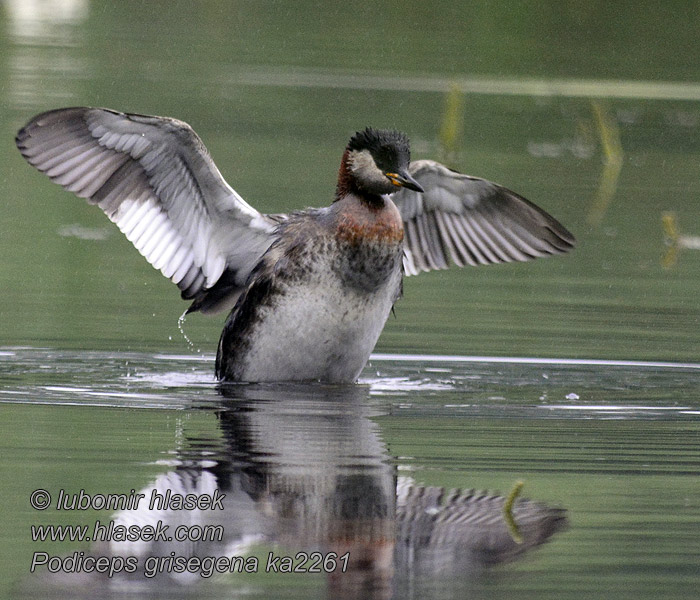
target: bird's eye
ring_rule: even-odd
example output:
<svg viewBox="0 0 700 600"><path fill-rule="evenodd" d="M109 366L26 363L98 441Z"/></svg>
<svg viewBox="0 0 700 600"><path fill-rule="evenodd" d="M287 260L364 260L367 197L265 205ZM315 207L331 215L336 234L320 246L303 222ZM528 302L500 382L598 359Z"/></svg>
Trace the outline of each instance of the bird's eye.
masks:
<svg viewBox="0 0 700 600"><path fill-rule="evenodd" d="M391 165L395 165L397 159L395 154L390 148L381 147L373 156L376 164L378 168L384 172L390 171L396 169Z"/></svg>

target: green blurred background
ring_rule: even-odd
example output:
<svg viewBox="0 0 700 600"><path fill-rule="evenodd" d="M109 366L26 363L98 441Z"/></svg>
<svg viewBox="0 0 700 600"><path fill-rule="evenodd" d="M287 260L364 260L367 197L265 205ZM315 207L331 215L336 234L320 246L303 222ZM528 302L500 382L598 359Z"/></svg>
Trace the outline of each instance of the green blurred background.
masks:
<svg viewBox="0 0 700 600"><path fill-rule="evenodd" d="M173 351L188 349L175 322L184 307L174 286L151 268L99 211L58 188L25 164L11 141L16 130L37 112L65 105L99 105L127 111L174 116L189 122L202 137L228 182L258 210L273 212L327 204L331 200L339 158L350 134L367 125L399 128L410 134L414 158L435 157L459 170L503 183L548 210L576 234L580 244L572 255L531 263L425 274L406 281L405 294L380 341L379 351L398 352L696 360L700 336L697 274L700 255L681 244L679 252L667 257L661 214L672 210L682 234L700 234L697 204L700 112L699 6L698 2L377 2L95 2L66 0L40 3L5 2L2 9L0 159L5 195L1 208L0 344L123 350L149 348ZM199 349L213 353L223 318L194 315L184 327Z"/></svg>

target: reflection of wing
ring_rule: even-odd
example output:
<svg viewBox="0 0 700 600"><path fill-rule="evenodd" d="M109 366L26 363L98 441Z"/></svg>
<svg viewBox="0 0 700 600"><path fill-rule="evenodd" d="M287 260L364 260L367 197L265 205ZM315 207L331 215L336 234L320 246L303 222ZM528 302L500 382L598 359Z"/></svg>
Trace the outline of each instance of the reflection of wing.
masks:
<svg viewBox="0 0 700 600"><path fill-rule="evenodd" d="M405 228L404 268L407 274L414 275L422 271L448 268L449 258L458 266L532 260L537 257L568 252L574 247L575 239L558 221L524 198L494 183L455 172L434 161L420 160L410 164L410 173L426 191L422 194L404 188L390 196L401 212Z"/></svg>
<svg viewBox="0 0 700 600"><path fill-rule="evenodd" d="M505 562L543 543L555 533L566 526L565 510L552 508L527 500L515 501L512 512L523 541L518 544L513 538L504 517L505 497L469 490L447 490L443 488L406 485L400 482L397 503L397 561L401 566L435 573L464 568L472 569Z"/></svg>
<svg viewBox="0 0 700 600"><path fill-rule="evenodd" d="M242 285L259 258L270 244L275 222L252 208L225 182L200 139L188 125L175 119L125 114L104 109L70 108L51 111L35 117L17 135L16 144L28 162L68 190L100 207L151 264L178 285L184 298L201 300L220 279L229 290Z"/></svg>

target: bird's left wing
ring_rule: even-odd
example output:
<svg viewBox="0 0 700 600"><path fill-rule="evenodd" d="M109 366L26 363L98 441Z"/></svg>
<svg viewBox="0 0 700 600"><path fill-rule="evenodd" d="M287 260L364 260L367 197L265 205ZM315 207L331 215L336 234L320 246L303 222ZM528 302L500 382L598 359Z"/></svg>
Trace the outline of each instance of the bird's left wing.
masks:
<svg viewBox="0 0 700 600"><path fill-rule="evenodd" d="M524 261L544 256L569 252L575 245L575 237L550 215L521 196L497 184L453 171L435 161L421 160L410 163L409 173L425 189L424 194L403 188L390 196L401 213L405 229L404 252L404 268L407 275L414 275L424 271L448 268L450 259L458 266Z"/></svg>

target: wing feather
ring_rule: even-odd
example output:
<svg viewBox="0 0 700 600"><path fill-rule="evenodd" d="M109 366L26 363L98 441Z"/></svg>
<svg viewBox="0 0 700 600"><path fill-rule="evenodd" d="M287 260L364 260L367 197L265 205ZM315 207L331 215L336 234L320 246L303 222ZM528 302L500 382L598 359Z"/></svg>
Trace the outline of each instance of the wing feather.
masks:
<svg viewBox="0 0 700 600"><path fill-rule="evenodd" d="M409 173L426 190L423 194L403 188L391 196L401 213L405 228L404 270L410 275L423 271L447 268L449 260L459 266L533 260L538 257L566 253L575 246L575 237L549 214L517 194L492 182L458 173L434 161L422 160L411 163Z"/></svg>
<svg viewBox="0 0 700 600"><path fill-rule="evenodd" d="M464 261L461 253L457 246L457 244L453 237L450 220L445 213L438 211L434 213L438 225L440 238L442 239L447 247L451 260L459 267L464 267Z"/></svg>
<svg viewBox="0 0 700 600"><path fill-rule="evenodd" d="M488 259L484 256L482 252L480 240L469 222L463 215L459 215L459 218L455 219L455 225L458 232L458 239L464 242L469 252L473 259L475 265L489 264Z"/></svg>
<svg viewBox="0 0 700 600"><path fill-rule="evenodd" d="M173 119L121 113L105 109L80 107L55 110L36 116L17 134L16 143L25 159L55 182L101 208L151 264L178 285L184 298L195 298L194 308L208 308L207 295L225 271L229 272L227 278L227 295L237 295L252 269L272 241L272 234L278 219L266 217L251 207L225 182L200 139L187 124Z"/></svg>

